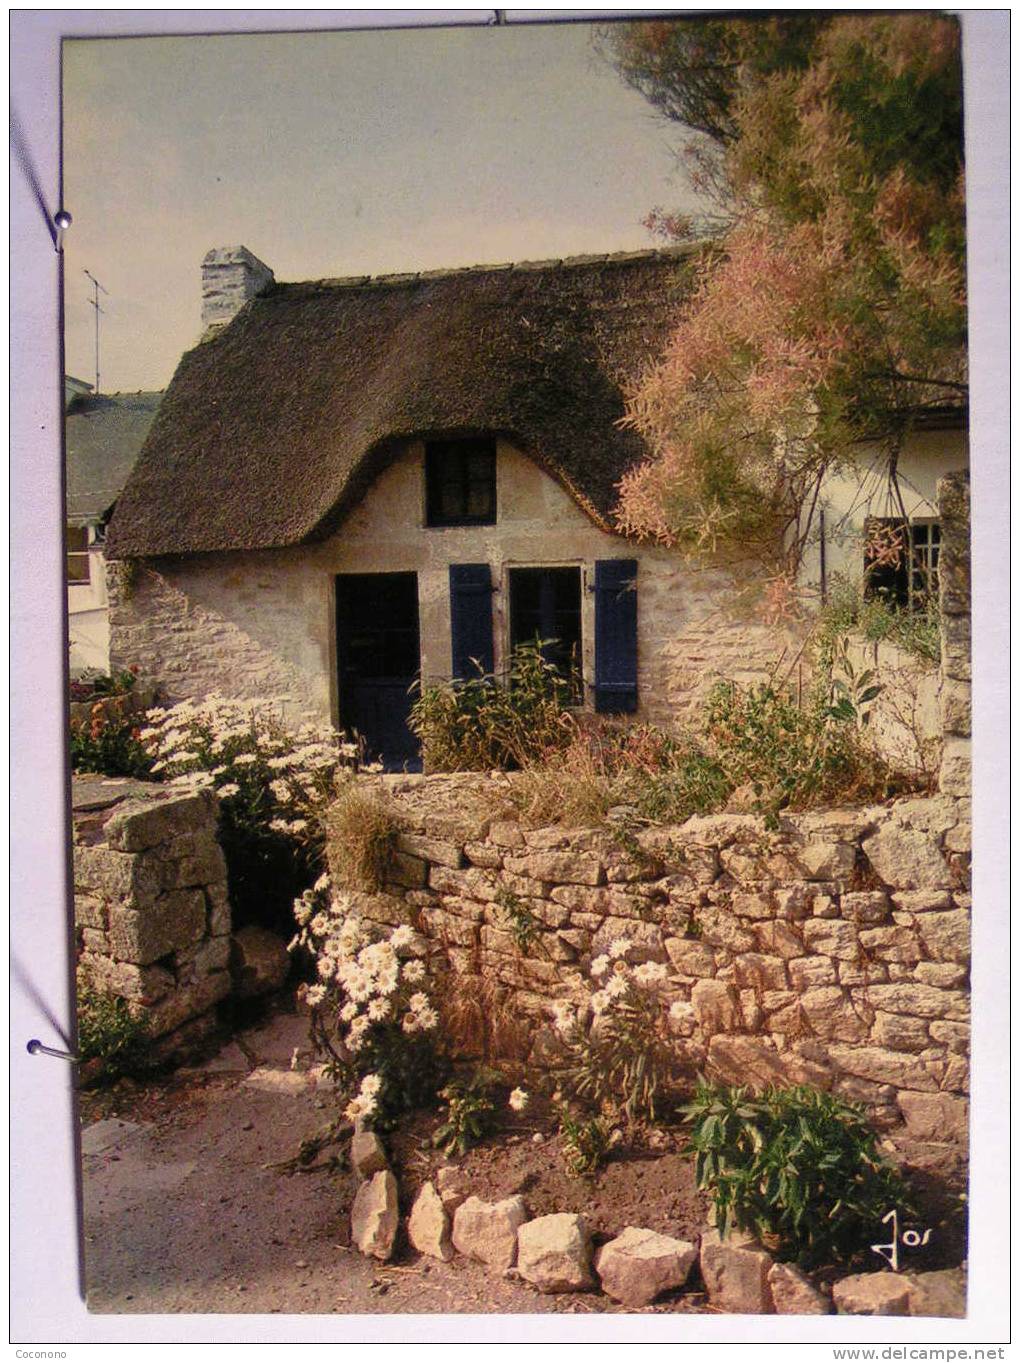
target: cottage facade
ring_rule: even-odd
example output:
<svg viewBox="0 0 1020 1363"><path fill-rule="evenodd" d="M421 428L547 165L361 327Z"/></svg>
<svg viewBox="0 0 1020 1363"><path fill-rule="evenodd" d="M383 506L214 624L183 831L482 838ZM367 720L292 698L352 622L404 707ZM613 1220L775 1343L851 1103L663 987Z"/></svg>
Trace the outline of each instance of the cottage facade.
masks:
<svg viewBox="0 0 1020 1363"><path fill-rule="evenodd" d="M692 283L689 253L666 251L377 279L277 285L267 267L240 248L210 253L203 266L205 338L183 358L112 522L107 552L123 562L112 578L111 657L115 666L135 664L171 698L218 690L241 697L284 696L288 705L358 731L393 767L415 762L416 748L405 726L412 683L504 670L513 645L536 636L559 640L559 656L579 663L586 707L663 722L684 718L719 675L747 681L767 675L779 657L796 655L797 636L739 608L742 587L723 568L693 564L668 550L627 540L612 528L618 478L644 451L636 436L620 426L623 387L662 342Z"/></svg>

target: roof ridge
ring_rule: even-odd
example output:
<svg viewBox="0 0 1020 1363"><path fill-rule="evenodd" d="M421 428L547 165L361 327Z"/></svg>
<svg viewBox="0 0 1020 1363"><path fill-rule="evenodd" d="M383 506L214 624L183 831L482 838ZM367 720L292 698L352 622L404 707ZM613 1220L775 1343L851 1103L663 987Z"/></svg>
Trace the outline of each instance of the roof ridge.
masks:
<svg viewBox="0 0 1020 1363"><path fill-rule="evenodd" d="M385 273L377 275L356 275L292 281L278 281L266 291L267 296L280 291L304 288L342 288L392 286L489 273L530 272L544 269L571 268L607 264L625 264L656 260L663 261L682 259L696 254L712 243L706 239L675 246L646 248L641 250L587 254L522 261L455 266L419 271Z"/></svg>

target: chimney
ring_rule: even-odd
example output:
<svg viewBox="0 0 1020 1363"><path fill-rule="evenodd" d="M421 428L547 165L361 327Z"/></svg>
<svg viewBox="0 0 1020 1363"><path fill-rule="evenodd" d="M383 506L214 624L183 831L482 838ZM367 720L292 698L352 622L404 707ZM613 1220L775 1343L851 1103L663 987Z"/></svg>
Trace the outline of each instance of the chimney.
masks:
<svg viewBox="0 0 1020 1363"><path fill-rule="evenodd" d="M201 317L204 340L231 321L245 304L275 282L273 271L243 246L212 248L202 261L202 302Z"/></svg>

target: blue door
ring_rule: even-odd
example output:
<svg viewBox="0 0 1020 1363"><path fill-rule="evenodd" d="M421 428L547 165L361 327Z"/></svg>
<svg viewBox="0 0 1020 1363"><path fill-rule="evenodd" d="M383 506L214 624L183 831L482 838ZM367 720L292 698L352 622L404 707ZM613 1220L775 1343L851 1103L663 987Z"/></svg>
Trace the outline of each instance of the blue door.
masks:
<svg viewBox="0 0 1020 1363"><path fill-rule="evenodd" d="M420 770L420 747L407 722L413 700L411 689L420 672L420 646L417 573L411 573L343 574L336 579L338 685L341 728L362 741L367 761L381 761L387 771Z"/></svg>

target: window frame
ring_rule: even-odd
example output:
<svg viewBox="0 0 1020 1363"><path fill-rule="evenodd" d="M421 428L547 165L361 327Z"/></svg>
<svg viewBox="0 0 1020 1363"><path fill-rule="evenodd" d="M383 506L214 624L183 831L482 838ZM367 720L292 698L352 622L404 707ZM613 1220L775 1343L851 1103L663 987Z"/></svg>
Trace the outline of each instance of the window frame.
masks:
<svg viewBox="0 0 1020 1363"><path fill-rule="evenodd" d="M496 524L498 512L497 481L497 441L490 436L429 441L424 442L424 528L448 528ZM489 502L484 513L471 515L468 509L473 484L483 480ZM458 484L462 509L453 515L443 512L443 493L452 484ZM484 455L487 463L484 480L472 476L468 460ZM457 460L456 476L451 477L448 463Z"/></svg>
<svg viewBox="0 0 1020 1363"><path fill-rule="evenodd" d="M67 587L88 588L91 584L91 551L94 541L89 525L76 525L65 523L65 582ZM84 566L84 576L71 576L72 561L82 561ZM81 547L71 547L72 535L82 535L84 541Z"/></svg>
<svg viewBox="0 0 1020 1363"><path fill-rule="evenodd" d="M941 542L941 519L937 516L895 517L869 516L866 526L883 526L895 529L905 527L908 543L906 547L907 561L894 570L904 578L903 587L889 603L893 608L919 614L931 602L938 602L938 577ZM871 599L888 599L888 594L880 587L872 587L871 564L865 549L864 564L864 596ZM923 542L919 542L918 531L924 531Z"/></svg>

